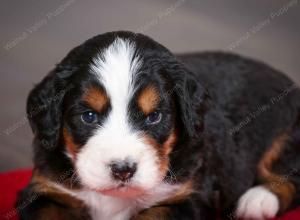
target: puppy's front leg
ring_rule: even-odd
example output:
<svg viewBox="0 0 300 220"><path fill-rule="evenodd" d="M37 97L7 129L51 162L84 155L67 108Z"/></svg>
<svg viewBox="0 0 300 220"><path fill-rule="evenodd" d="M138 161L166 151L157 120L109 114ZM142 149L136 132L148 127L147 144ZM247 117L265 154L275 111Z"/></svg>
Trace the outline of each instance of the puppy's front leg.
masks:
<svg viewBox="0 0 300 220"><path fill-rule="evenodd" d="M41 204L41 207L38 203L35 207L29 208L28 207L27 213L23 213L22 211L19 212L20 218L22 220L74 220L79 220L83 219L87 220L90 219L90 218L87 213L84 212L80 210L71 209L71 208L58 205L54 203L50 203L46 204Z"/></svg>
<svg viewBox="0 0 300 220"><path fill-rule="evenodd" d="M79 220L83 219L87 220L90 219L89 214L87 208L83 204L83 203L76 199L58 191L53 188L48 187L44 184L33 182L29 186L19 193L18 198L16 205L16 209L18 212L21 220L53 220L51 219L59 220Z"/></svg>

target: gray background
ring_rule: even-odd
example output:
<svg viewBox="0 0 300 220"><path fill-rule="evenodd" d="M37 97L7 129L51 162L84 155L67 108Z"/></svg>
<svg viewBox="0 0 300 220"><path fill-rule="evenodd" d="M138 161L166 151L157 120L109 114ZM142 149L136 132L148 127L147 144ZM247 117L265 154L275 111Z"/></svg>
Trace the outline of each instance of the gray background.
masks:
<svg viewBox="0 0 300 220"><path fill-rule="evenodd" d="M1 110L0 119L0 171L31 166L31 147L32 135L25 117L25 103L28 92L49 70L65 56L68 51L85 40L100 33L117 30L130 30L136 32L142 32L152 37L173 51L178 52L212 50L229 50L267 62L276 68L285 72L298 83L300 82L299 42L300 28L300 0L285 1L253 0L249 1L233 0L222 1L204 0L167 0L163 1L153 0L114 0L110 1L82 0L51 1L37 0L18 1L14 0L2 0L0 4L0 64L1 68L0 95Z"/></svg>

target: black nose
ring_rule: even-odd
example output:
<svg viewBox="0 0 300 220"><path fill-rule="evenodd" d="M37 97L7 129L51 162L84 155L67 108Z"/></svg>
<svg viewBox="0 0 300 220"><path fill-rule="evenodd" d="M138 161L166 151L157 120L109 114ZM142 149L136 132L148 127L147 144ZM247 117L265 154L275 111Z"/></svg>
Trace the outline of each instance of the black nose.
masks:
<svg viewBox="0 0 300 220"><path fill-rule="evenodd" d="M135 173L137 168L137 164L136 163L120 162L115 162L110 165L112 173L113 178L117 180L123 181L123 182L127 181L133 177L134 173Z"/></svg>

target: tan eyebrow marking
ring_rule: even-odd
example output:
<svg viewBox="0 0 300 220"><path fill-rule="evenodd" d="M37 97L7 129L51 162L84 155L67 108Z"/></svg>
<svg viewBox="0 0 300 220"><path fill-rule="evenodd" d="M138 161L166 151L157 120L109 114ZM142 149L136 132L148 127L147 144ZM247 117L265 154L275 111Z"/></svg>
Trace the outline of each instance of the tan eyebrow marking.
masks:
<svg viewBox="0 0 300 220"><path fill-rule="evenodd" d="M101 112L108 104L109 100L105 92L101 89L95 87L90 87L84 94L83 96L83 100L92 108L96 111L99 112Z"/></svg>
<svg viewBox="0 0 300 220"><path fill-rule="evenodd" d="M154 111L158 104L160 100L160 98L158 90L153 86L148 86L142 91L138 97L137 103L140 108L146 115Z"/></svg>

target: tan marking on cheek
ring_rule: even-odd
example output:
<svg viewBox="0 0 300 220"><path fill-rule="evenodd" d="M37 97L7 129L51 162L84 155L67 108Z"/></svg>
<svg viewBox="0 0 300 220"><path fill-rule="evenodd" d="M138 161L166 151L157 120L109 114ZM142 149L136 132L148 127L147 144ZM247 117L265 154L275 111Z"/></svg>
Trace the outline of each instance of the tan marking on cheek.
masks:
<svg viewBox="0 0 300 220"><path fill-rule="evenodd" d="M174 145L176 144L177 140L177 131L174 129L173 129L170 135L163 145L164 153L165 155L169 155L172 150Z"/></svg>
<svg viewBox="0 0 300 220"><path fill-rule="evenodd" d="M107 96L105 92L104 91L100 89L95 87L92 87L88 89L83 96L83 100L92 108L96 111L99 112L100 112L107 106L109 101Z"/></svg>
<svg viewBox="0 0 300 220"><path fill-rule="evenodd" d="M56 181L52 181L47 177L44 176L40 174L35 172L32 177L31 182L32 184L33 182L33 189L35 192L48 193L46 194L54 193L52 194L59 193L60 193L60 190L59 190L52 185L53 183L53 182L57 184L61 184L60 182Z"/></svg>
<svg viewBox="0 0 300 220"><path fill-rule="evenodd" d="M296 191L294 184L289 181L289 179L281 175L274 173L272 169L274 164L278 160L282 153L286 145L286 143L289 137L288 134L284 133L275 139L269 149L266 151L258 165L258 175L261 180L268 189L272 192L277 195L280 201L281 211L285 211L292 201L293 198Z"/></svg>
<svg viewBox="0 0 300 220"><path fill-rule="evenodd" d="M177 141L177 133L175 129L172 129L172 131L166 141L161 145L154 139L151 137L150 137L147 135L144 136L146 143L152 146L152 147L156 152L158 156L158 159L157 164L158 162L160 172L162 176L165 176L169 168L169 155Z"/></svg>
<svg viewBox="0 0 300 220"><path fill-rule="evenodd" d="M74 157L72 158L76 158L76 154L78 153L78 146L74 143L73 138L67 130L65 127L63 130L63 135L65 144L67 151Z"/></svg>
<svg viewBox="0 0 300 220"><path fill-rule="evenodd" d="M161 159L160 163L160 167L161 173L165 173L163 174L165 175L169 168L169 155L171 152L173 148L177 141L177 133L174 128L171 133L165 142L163 143L162 148Z"/></svg>
<svg viewBox="0 0 300 220"><path fill-rule="evenodd" d="M170 205L174 204L179 203L185 200L194 192L193 188L193 184L192 181L188 181L182 185L177 191L176 193L167 199L161 202L160 203L160 204L165 205Z"/></svg>
<svg viewBox="0 0 300 220"><path fill-rule="evenodd" d="M137 101L138 105L143 112L146 115L154 111L158 104L160 100L160 98L158 90L153 86L148 86L143 90L139 96Z"/></svg>
<svg viewBox="0 0 300 220"><path fill-rule="evenodd" d="M68 205L68 207L72 207L76 208L83 207L83 203L80 201L62 191L54 186L53 184L57 184L62 185L66 187L66 185L64 185L64 180L60 180L61 175L56 178L57 179L52 180L40 174L36 171L34 171L31 181L32 188L31 189L34 195L33 199L36 196L41 196L46 195L54 201L56 201L62 204ZM72 188L71 188L73 190L77 190Z"/></svg>

